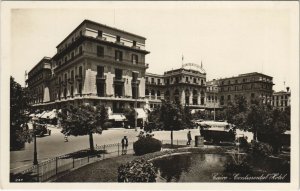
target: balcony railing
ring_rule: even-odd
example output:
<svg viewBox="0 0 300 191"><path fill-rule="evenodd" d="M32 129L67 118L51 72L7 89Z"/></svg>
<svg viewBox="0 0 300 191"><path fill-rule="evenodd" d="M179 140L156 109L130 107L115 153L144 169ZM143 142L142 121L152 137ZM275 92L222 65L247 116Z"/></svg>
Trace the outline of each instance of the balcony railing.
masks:
<svg viewBox="0 0 300 191"><path fill-rule="evenodd" d="M68 81L69 84L73 84L74 82L74 78L69 78Z"/></svg>
<svg viewBox="0 0 300 191"><path fill-rule="evenodd" d="M119 77L115 77L113 78L114 82L124 83L125 82L125 78Z"/></svg>
<svg viewBox="0 0 300 191"><path fill-rule="evenodd" d="M106 80L106 76L102 75L97 75L96 78L97 81L105 81Z"/></svg>
<svg viewBox="0 0 300 191"><path fill-rule="evenodd" d="M83 77L82 75L76 75L75 78L77 81L82 81Z"/></svg>

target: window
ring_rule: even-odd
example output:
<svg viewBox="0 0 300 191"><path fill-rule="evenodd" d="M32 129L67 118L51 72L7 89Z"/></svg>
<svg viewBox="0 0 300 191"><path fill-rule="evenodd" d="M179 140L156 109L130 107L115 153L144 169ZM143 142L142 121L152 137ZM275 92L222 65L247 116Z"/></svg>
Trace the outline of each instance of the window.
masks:
<svg viewBox="0 0 300 191"><path fill-rule="evenodd" d="M71 53L71 58L74 58L74 52Z"/></svg>
<svg viewBox="0 0 300 191"><path fill-rule="evenodd" d="M82 46L80 46L79 49L79 54L82 54Z"/></svg>
<svg viewBox="0 0 300 191"><path fill-rule="evenodd" d="M235 80L236 85L238 82L238 80Z"/></svg>
<svg viewBox="0 0 300 191"><path fill-rule="evenodd" d="M151 83L154 84L154 78L151 78Z"/></svg>
<svg viewBox="0 0 300 191"><path fill-rule="evenodd" d="M148 81L148 77L146 77L146 84Z"/></svg>
<svg viewBox="0 0 300 191"><path fill-rule="evenodd" d="M102 77L104 77L104 67L102 66L97 66L97 76Z"/></svg>
<svg viewBox="0 0 300 191"><path fill-rule="evenodd" d="M116 37L116 42L120 42L121 37L119 36Z"/></svg>
<svg viewBox="0 0 300 191"><path fill-rule="evenodd" d="M121 51L117 50L115 52L115 60L118 61L122 61L122 56L123 58L122 54L123 55Z"/></svg>
<svg viewBox="0 0 300 191"><path fill-rule="evenodd" d="M82 66L79 66L79 75L81 78L83 74L82 73Z"/></svg>
<svg viewBox="0 0 300 191"><path fill-rule="evenodd" d="M255 94L253 93L251 93L251 98L254 98L255 96Z"/></svg>
<svg viewBox="0 0 300 191"><path fill-rule="evenodd" d="M103 33L101 30L98 30L98 37L102 37Z"/></svg>
<svg viewBox="0 0 300 191"><path fill-rule="evenodd" d="M134 54L132 54L132 62L133 64L137 64L138 62L138 55Z"/></svg>
<svg viewBox="0 0 300 191"><path fill-rule="evenodd" d="M115 69L115 75L116 79L122 79L122 70L120 69Z"/></svg>
<svg viewBox="0 0 300 191"><path fill-rule="evenodd" d="M231 100L231 95L228 95L227 98L229 100Z"/></svg>
<svg viewBox="0 0 300 191"><path fill-rule="evenodd" d="M193 83L197 83L196 78L193 78Z"/></svg>
<svg viewBox="0 0 300 191"><path fill-rule="evenodd" d="M71 74L71 80L75 79L74 78L74 71L72 69Z"/></svg>
<svg viewBox="0 0 300 191"><path fill-rule="evenodd" d="M167 84L170 84L170 79L167 79Z"/></svg>
<svg viewBox="0 0 300 191"><path fill-rule="evenodd" d="M65 83L67 80L67 74L66 72L64 76L65 78Z"/></svg>
<svg viewBox="0 0 300 191"><path fill-rule="evenodd" d="M188 77L186 77L186 82L188 82Z"/></svg>
<svg viewBox="0 0 300 191"><path fill-rule="evenodd" d="M160 79L157 79L157 83L160 84L161 84Z"/></svg>
<svg viewBox="0 0 300 191"><path fill-rule="evenodd" d="M137 42L135 41L133 41L133 46L136 46Z"/></svg>
<svg viewBox="0 0 300 191"><path fill-rule="evenodd" d="M80 30L79 35L82 36L82 31L81 32Z"/></svg>
<svg viewBox="0 0 300 191"><path fill-rule="evenodd" d="M137 81L138 77L138 73L136 72L132 72L132 81L135 82Z"/></svg>
<svg viewBox="0 0 300 191"><path fill-rule="evenodd" d="M97 56L100 57L104 57L104 47L100 46L97 46Z"/></svg>

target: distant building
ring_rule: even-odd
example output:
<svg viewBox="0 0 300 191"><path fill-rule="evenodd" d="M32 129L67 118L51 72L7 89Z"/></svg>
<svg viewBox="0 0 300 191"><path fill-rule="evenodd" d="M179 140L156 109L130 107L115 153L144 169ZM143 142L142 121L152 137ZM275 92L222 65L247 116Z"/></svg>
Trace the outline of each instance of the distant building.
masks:
<svg viewBox="0 0 300 191"><path fill-rule="evenodd" d="M287 87L287 91L284 91L274 92L272 98L272 105L273 107L283 111L284 110L288 107L290 106L291 98L291 93L289 87Z"/></svg>
<svg viewBox="0 0 300 191"><path fill-rule="evenodd" d="M205 103L206 81L206 75L205 71L189 69L183 68L167 71L163 75L159 75L150 73L146 73L146 89L145 94L149 102L150 108L154 107L157 105L161 104L161 100L165 100L182 104L191 108L205 108Z"/></svg>
<svg viewBox="0 0 300 191"><path fill-rule="evenodd" d="M206 82L206 108L209 109L219 109L221 108L220 103L220 92L219 81L214 79L214 80Z"/></svg>
<svg viewBox="0 0 300 191"><path fill-rule="evenodd" d="M219 86L220 90L219 94L220 98L220 106L222 107L227 106L228 103L233 101L236 97L240 95L245 97L248 102L249 102L253 99L257 98L261 99L264 103L271 103L273 91L272 89L274 84L273 83L273 78L264 74L255 72L251 73L241 74L237 76L233 77L218 79Z"/></svg>
<svg viewBox="0 0 300 191"><path fill-rule="evenodd" d="M57 53L51 58L45 58L34 67L29 73L27 81L29 89L35 97L32 101L33 106L48 109L59 108L69 103L76 105L86 103L93 105L104 104L111 109L113 113L121 113L125 107L133 107L136 101L138 107L142 107L146 104L145 97L145 72L149 65L145 63L145 56L150 53L145 50L145 44L146 38L98 23L88 20L84 20L81 24L72 31L57 47Z"/></svg>
<svg viewBox="0 0 300 191"><path fill-rule="evenodd" d="M27 84L29 88L31 93L30 94L31 98L29 103L33 105L37 104L50 101L49 90L50 86L49 85L50 80L52 75L51 70L51 58L47 57L44 57L43 59L36 64L34 68L29 71L28 75L28 79L26 80L26 84Z"/></svg>

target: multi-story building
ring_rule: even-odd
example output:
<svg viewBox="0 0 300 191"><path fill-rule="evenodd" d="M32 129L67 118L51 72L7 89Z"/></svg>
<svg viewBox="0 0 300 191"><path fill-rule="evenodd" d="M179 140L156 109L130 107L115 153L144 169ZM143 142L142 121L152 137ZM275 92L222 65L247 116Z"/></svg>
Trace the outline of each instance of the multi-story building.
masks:
<svg viewBox="0 0 300 191"><path fill-rule="evenodd" d="M146 73L146 98L148 98L149 103L150 107L154 107L155 105L160 104L162 99L171 101L179 103L187 106L191 108L205 108L205 103L206 81L206 73L198 70L186 69L182 67L178 69L167 71L162 75Z"/></svg>
<svg viewBox="0 0 300 191"><path fill-rule="evenodd" d="M57 52L51 59L51 65L47 65L48 72L52 76L47 78L47 84L40 86L43 92L44 98L37 100L33 105L51 108L58 108L68 103L77 104L88 103L95 105L101 103L111 108L114 113L119 113L126 107L133 106L136 101L138 107L143 107L145 104L145 72L149 65L145 63L145 57L149 52L145 50L145 44L146 38L98 23L88 20L84 20L81 24L70 33L57 47ZM36 84L30 83L33 79L33 75L35 68L33 68L28 77L28 86L32 91L37 88ZM44 91L49 88L48 92ZM46 61L50 62L50 58Z"/></svg>
<svg viewBox="0 0 300 191"><path fill-rule="evenodd" d="M287 91L284 91L274 92L272 98L272 103L271 103L273 107L283 111L284 110L288 107L290 106L291 97L291 93L289 87L287 87Z"/></svg>
<svg viewBox="0 0 300 191"><path fill-rule="evenodd" d="M206 108L209 109L220 109L220 98L219 91L220 93L219 81L214 79L214 80L206 82Z"/></svg>
<svg viewBox="0 0 300 191"><path fill-rule="evenodd" d="M30 89L31 93L31 97L30 104L36 104L50 101L49 92L49 80L51 77L51 58L47 57L45 57L40 61L38 62L28 74L28 78L26 81L27 84Z"/></svg>
<svg viewBox="0 0 300 191"><path fill-rule="evenodd" d="M271 103L272 96L273 78L271 77L261 73L253 72L255 73L251 73L241 74L237 76L228 78L218 79L219 86L220 90L219 94L220 98L220 106L226 106L228 103L233 101L236 96L241 95L245 97L248 102L255 98L259 98L263 100L264 103Z"/></svg>

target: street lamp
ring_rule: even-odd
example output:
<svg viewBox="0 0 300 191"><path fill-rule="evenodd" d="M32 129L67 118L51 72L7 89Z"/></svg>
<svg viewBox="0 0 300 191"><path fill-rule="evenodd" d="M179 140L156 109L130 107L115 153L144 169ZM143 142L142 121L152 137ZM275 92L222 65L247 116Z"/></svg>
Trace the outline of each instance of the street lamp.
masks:
<svg viewBox="0 0 300 191"><path fill-rule="evenodd" d="M34 116L32 119L33 123L33 127L34 141L34 154L33 158L34 157L33 161L33 165L38 165L37 155L37 151L36 138L36 122L34 122L38 119Z"/></svg>

